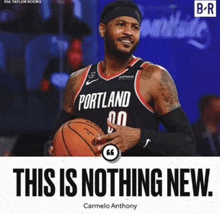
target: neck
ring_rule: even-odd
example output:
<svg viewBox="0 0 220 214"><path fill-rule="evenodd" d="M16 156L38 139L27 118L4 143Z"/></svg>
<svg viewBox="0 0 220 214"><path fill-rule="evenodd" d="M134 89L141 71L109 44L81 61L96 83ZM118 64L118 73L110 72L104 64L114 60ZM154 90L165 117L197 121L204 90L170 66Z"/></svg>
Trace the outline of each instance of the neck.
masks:
<svg viewBox="0 0 220 214"><path fill-rule="evenodd" d="M132 56L127 59L121 59L114 56L109 56L107 53L106 56L103 62L102 68L103 72L106 76L109 76L120 72L127 68L131 62L134 58L133 56Z"/></svg>

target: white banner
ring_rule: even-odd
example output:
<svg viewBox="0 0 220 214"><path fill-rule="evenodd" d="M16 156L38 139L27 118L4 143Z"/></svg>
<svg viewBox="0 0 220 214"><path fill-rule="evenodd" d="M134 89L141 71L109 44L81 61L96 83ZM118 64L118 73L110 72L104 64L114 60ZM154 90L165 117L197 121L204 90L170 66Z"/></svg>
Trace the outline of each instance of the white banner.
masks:
<svg viewBox="0 0 220 214"><path fill-rule="evenodd" d="M96 213L148 213L153 214L160 213L179 214L192 213L196 214L219 213L220 207L220 158L216 157L171 157L122 157L118 162L114 163L108 162L101 157L94 158L64 157L66 158L54 157L1 157L0 190L0 207L1 213L8 214L22 213L35 214L56 214L61 213L65 214Z"/></svg>

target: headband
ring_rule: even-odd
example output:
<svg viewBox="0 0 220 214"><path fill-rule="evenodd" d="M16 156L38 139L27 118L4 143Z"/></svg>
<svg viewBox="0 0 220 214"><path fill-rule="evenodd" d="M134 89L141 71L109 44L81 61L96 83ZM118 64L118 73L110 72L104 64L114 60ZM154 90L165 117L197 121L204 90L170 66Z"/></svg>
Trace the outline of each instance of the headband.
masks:
<svg viewBox="0 0 220 214"><path fill-rule="evenodd" d="M140 24L142 20L141 19L139 12L133 8L128 6L119 6L115 8L109 12L102 18L101 22L104 24L106 24L113 19L121 16L128 16L134 18L135 18Z"/></svg>

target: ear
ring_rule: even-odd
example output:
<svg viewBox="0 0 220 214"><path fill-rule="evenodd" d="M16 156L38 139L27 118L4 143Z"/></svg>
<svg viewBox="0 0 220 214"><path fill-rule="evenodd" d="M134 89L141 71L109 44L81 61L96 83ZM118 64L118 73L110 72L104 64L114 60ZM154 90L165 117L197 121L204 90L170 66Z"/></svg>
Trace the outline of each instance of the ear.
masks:
<svg viewBox="0 0 220 214"><path fill-rule="evenodd" d="M105 37L106 29L106 25L102 23L99 25L99 32L101 37L104 38Z"/></svg>

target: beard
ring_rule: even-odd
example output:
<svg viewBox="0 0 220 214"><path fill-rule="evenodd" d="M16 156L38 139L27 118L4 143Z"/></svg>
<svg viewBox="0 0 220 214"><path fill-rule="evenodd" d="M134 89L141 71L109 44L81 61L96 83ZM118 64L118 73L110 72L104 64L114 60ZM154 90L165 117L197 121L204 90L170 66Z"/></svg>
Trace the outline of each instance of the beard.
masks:
<svg viewBox="0 0 220 214"><path fill-rule="evenodd" d="M117 46L112 38L107 34L105 37L105 50L107 54L114 56L119 59L121 59L125 60L129 59L137 48L139 43L139 42L133 46L131 50L129 51L124 51L117 48Z"/></svg>

